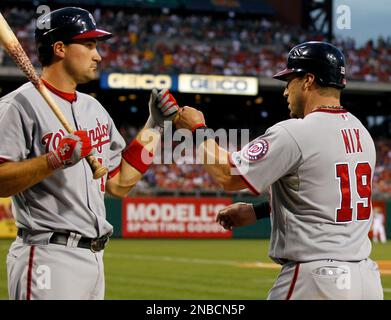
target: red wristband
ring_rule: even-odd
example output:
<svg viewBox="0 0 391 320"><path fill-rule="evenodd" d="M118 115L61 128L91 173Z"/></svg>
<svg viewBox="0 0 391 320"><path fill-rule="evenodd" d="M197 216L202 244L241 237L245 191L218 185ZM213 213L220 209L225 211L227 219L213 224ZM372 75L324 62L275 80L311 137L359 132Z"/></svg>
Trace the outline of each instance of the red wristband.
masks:
<svg viewBox="0 0 391 320"><path fill-rule="evenodd" d="M196 124L191 130L193 134L194 133L196 129L201 128L207 128L205 124L206 123L200 123Z"/></svg>
<svg viewBox="0 0 391 320"><path fill-rule="evenodd" d="M136 140L136 139L132 141L122 153L122 156L125 161L136 169L141 173L144 174L152 163L154 157L152 153L145 149L143 145Z"/></svg>

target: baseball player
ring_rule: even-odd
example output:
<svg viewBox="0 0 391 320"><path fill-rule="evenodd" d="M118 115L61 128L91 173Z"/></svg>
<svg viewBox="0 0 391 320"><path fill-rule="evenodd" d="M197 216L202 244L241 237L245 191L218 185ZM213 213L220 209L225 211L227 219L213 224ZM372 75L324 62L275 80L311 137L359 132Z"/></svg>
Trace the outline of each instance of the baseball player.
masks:
<svg viewBox="0 0 391 320"><path fill-rule="evenodd" d="M381 243L386 243L385 221L385 216L380 207L374 207L373 210L373 222L372 226L373 236L373 241L376 243L380 240Z"/></svg>
<svg viewBox="0 0 391 320"><path fill-rule="evenodd" d="M0 197L12 196L12 208L18 230L18 236L11 246L7 258L8 286L10 299L104 299L104 282L103 251L113 228L106 219L104 200L105 192L118 197L124 197L142 176L152 161L154 151L160 138L159 130L153 130L175 114L177 106L175 101L167 90L159 92L153 89L149 103L150 115L145 126L127 147L108 113L96 99L75 90L78 84L88 82L96 77L96 71L101 58L97 50L97 41L109 38L111 33L98 29L90 12L80 8L69 7L53 11L40 18L37 25L50 27L36 29L35 36L39 58L42 65L42 80L63 113L77 130L69 135L31 83L27 83L0 99L0 135L2 139L0 146ZM94 150L94 155L110 172L99 180L94 180L91 169L85 159Z"/></svg>
<svg viewBox="0 0 391 320"><path fill-rule="evenodd" d="M372 220L371 207L371 189L376 155L373 141L367 130L356 117L343 108L340 103L340 94L346 83L344 55L338 48L326 42L306 42L295 47L289 52L286 69L276 74L274 78L288 82L283 95L288 100L291 119L277 123L238 152L230 154L220 148L212 138L199 143L198 151L210 157L216 154L223 158L228 157L231 165L225 164L217 158L215 164L204 165L207 171L227 190L239 190L247 188L258 194L270 187L271 222L272 227L269 254L274 261L282 265L281 271L267 299L383 299L383 292L377 265L370 259L371 245L368 235ZM226 228L254 223L258 217L266 216L267 206L239 203L226 208L219 213L217 220ZM203 114L193 108L185 107L180 113L176 127L191 129L199 135L206 131Z"/></svg>

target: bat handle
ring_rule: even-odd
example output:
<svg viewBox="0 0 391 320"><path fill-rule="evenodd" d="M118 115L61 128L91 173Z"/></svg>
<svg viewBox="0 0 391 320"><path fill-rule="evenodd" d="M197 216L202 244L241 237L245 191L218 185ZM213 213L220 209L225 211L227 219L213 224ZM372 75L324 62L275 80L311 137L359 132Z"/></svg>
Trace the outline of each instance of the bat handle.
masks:
<svg viewBox="0 0 391 320"><path fill-rule="evenodd" d="M175 126L180 117L179 112L180 111L178 111L175 116L172 120L172 122L174 125Z"/></svg>
<svg viewBox="0 0 391 320"><path fill-rule="evenodd" d="M108 173L108 168L104 167L93 155L90 155L86 157L87 161L89 164L93 172L93 178L95 179L99 179Z"/></svg>
<svg viewBox="0 0 391 320"><path fill-rule="evenodd" d="M49 94L48 91L39 78L36 86L38 90L61 123L67 131L68 133L72 133L74 131L71 125L67 120L57 105ZM92 170L94 179L98 179L105 175L108 171L107 167L103 167L101 163L93 156L89 154L86 158Z"/></svg>

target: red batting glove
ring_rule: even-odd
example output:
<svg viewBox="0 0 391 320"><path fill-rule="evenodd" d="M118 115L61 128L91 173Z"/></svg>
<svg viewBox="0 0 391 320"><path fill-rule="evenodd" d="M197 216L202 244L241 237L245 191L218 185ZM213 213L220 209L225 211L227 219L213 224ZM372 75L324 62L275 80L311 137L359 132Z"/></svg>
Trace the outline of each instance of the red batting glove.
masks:
<svg viewBox="0 0 391 320"><path fill-rule="evenodd" d="M174 97L170 92L168 89L162 89L158 94L158 102L157 106L161 113L165 118L169 118L172 119L178 111L179 107Z"/></svg>
<svg viewBox="0 0 391 320"><path fill-rule="evenodd" d="M91 143L86 131L76 131L71 134L64 136L60 141L58 146L56 150L49 152L47 157L49 166L53 169L58 169L72 166L87 156L91 153L92 149Z"/></svg>

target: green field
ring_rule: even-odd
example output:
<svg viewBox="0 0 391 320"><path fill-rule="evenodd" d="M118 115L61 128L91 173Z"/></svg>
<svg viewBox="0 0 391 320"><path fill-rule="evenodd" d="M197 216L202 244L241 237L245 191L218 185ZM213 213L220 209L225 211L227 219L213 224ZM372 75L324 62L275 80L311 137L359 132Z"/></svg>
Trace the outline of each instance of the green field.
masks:
<svg viewBox="0 0 391 320"><path fill-rule="evenodd" d="M263 240L126 240L112 239L105 252L106 299L137 299L141 300L158 299L218 299L265 299L278 273L278 269L255 267L256 262L272 263L267 256L268 241ZM0 299L7 299L7 283L5 262L10 240L0 240ZM372 256L374 260L391 260L391 242L385 245L377 244L373 247ZM391 275L383 275L382 280L385 299L391 299Z"/></svg>

